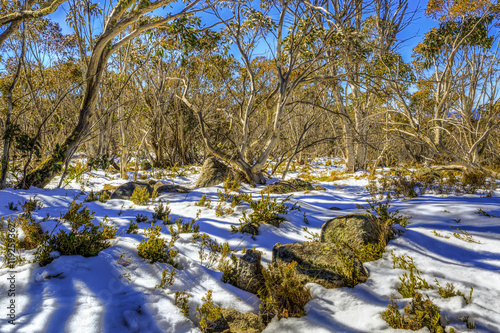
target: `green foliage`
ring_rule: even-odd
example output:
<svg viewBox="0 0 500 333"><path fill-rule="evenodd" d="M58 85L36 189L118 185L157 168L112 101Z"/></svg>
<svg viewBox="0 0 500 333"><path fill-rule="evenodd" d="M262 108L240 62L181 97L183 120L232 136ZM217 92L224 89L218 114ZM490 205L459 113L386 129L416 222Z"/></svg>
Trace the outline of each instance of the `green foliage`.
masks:
<svg viewBox="0 0 500 333"><path fill-rule="evenodd" d="M408 306L404 308L404 313L401 314L399 307L391 297L391 304L388 305L388 310L383 312L382 317L392 328L399 329L419 330L425 327L429 329L431 333L440 333L444 332L444 328L440 323L440 310L428 297L425 297L418 293L416 293Z"/></svg>
<svg viewBox="0 0 500 333"><path fill-rule="evenodd" d="M162 271L162 277L160 283L160 284L155 286L155 289L165 289L173 285L175 281L175 276L177 273L178 272L174 269L172 269L169 274L166 269Z"/></svg>
<svg viewBox="0 0 500 333"><path fill-rule="evenodd" d="M461 230L458 228L453 228L455 229L459 232L454 232L453 235L455 237L466 242L480 244L482 243L478 240L474 239L472 235L470 235L467 231L463 230Z"/></svg>
<svg viewBox="0 0 500 333"><path fill-rule="evenodd" d="M198 253L199 251L200 264L204 265L208 268L214 267L216 263L221 263L231 252L230 246L227 242L219 244L216 240L211 239L207 233L200 234L196 233L193 236L193 242L198 242L200 247Z"/></svg>
<svg viewBox="0 0 500 333"><path fill-rule="evenodd" d="M152 216L155 221L159 220L163 221L163 224L166 225L170 223L171 222L171 218L170 213L171 215L171 210L169 206L168 205L169 203L168 200L166 204L161 203L157 206L155 208L154 212Z"/></svg>
<svg viewBox="0 0 500 333"><path fill-rule="evenodd" d="M208 200L205 193L201 198L199 202L195 203L194 205L202 207L211 208L211 201L209 198Z"/></svg>
<svg viewBox="0 0 500 333"><path fill-rule="evenodd" d="M0 221L0 253L3 264L1 267L8 267L11 269L19 265L23 264L25 260L22 256L20 250L20 243L16 219L9 217L6 221L3 216Z"/></svg>
<svg viewBox="0 0 500 333"><path fill-rule="evenodd" d="M174 295L174 305L178 307L181 311L181 312L185 317L189 317L189 305L188 301L191 296L193 295L186 293L185 289L184 291L176 291Z"/></svg>
<svg viewBox="0 0 500 333"><path fill-rule="evenodd" d="M195 224L199 218L201 211L198 211L196 218L193 219L189 222L184 222L180 216L175 223L175 224L171 226L170 227L170 233L172 234L189 233L198 233L199 231L199 225ZM174 229L174 225L178 229L176 230Z"/></svg>
<svg viewBox="0 0 500 333"><path fill-rule="evenodd" d="M315 242L320 242L320 234L309 231L308 227L305 227L305 226L301 228L309 235L304 237L310 241Z"/></svg>
<svg viewBox="0 0 500 333"><path fill-rule="evenodd" d="M212 290L208 290L206 294L202 299L203 304L199 307L196 307L197 315L200 321L200 325L202 332L206 332L214 328L214 325L216 321L222 318L222 314L220 306L215 305L212 299Z"/></svg>
<svg viewBox="0 0 500 333"><path fill-rule="evenodd" d="M137 187L134 191L130 199L134 204L139 205L146 205L149 201L150 196L147 187Z"/></svg>
<svg viewBox="0 0 500 333"><path fill-rule="evenodd" d="M218 267L223 274L222 279L223 282L235 285L238 277L237 265L238 259L233 253L230 257L230 260L224 260L220 261L219 267Z"/></svg>
<svg viewBox="0 0 500 333"><path fill-rule="evenodd" d="M279 203L276 198L271 199L269 195L264 196L261 192L261 200L253 201L253 200L249 202L250 206L253 210L253 212L247 216L244 212L242 219L241 217L240 222L243 225L249 223L254 223L258 224L265 223L271 224L278 227L284 220L284 218L278 215L285 215L291 210L297 210L301 208L295 204L291 207L285 204L286 202L290 200L291 195L286 198Z"/></svg>
<svg viewBox="0 0 500 333"><path fill-rule="evenodd" d="M19 203L24 213L30 213L39 209L43 208L43 205L41 201L37 199L36 198L36 194L35 196L30 198L26 201L23 203Z"/></svg>
<svg viewBox="0 0 500 333"><path fill-rule="evenodd" d="M172 249L173 243L169 244L164 238L161 238L161 227L154 227L152 223L150 228L145 229L145 234L148 239L146 240L142 240L138 246L138 255L143 258L148 260L152 263L157 262L161 262L169 264L176 267L176 263L173 260L178 253L178 251Z"/></svg>
<svg viewBox="0 0 500 333"><path fill-rule="evenodd" d="M99 157L92 158L88 161L87 166L89 168L92 170L98 170L99 168L103 170L106 170L110 164L110 163L106 155L103 155Z"/></svg>
<svg viewBox="0 0 500 333"><path fill-rule="evenodd" d="M147 216L146 215L138 214L136 217L136 219L137 223L141 223L148 222L149 220Z"/></svg>
<svg viewBox="0 0 500 333"><path fill-rule="evenodd" d="M261 309L261 313L267 321L275 316L279 318L298 317L305 315L304 307L311 298L309 289L304 288L304 284L299 278L296 271L297 264L295 261L287 264L270 264L262 270L264 281L264 288L258 293L263 303Z"/></svg>
<svg viewBox="0 0 500 333"><path fill-rule="evenodd" d="M89 194L85 200L85 202L89 202L98 201L102 203L103 203L107 202L110 198L110 196L107 191L104 190L96 193L92 190L91 190Z"/></svg>
<svg viewBox="0 0 500 333"><path fill-rule="evenodd" d="M51 260L48 255L51 251L58 251L62 255L81 255L85 257L98 255L99 252L111 246L108 240L115 237L117 229L106 215L98 225L93 224L94 214L87 208L83 207L83 204L76 204L74 200L70 205L68 212L61 216L61 219L69 223L69 232L62 229L55 235L44 234L43 245L37 251L38 262L42 265L48 264Z"/></svg>
<svg viewBox="0 0 500 333"><path fill-rule="evenodd" d="M400 286L397 289L400 294L405 298L411 298L416 294L416 290L428 289L432 288L425 279L420 276L420 272L415 270L410 270L409 272L405 272L398 278L401 282Z"/></svg>
<svg viewBox="0 0 500 333"><path fill-rule="evenodd" d="M374 213L379 217L381 221L387 225L397 224L403 227L407 227L409 217L399 214L399 209L391 212L389 210L392 199L391 193L387 191L385 203L383 200L384 198L384 189L377 187L376 182L370 182L370 184L367 188L372 198L366 200L369 206L357 206L361 209L364 209L368 212Z"/></svg>
<svg viewBox="0 0 500 333"><path fill-rule="evenodd" d="M133 219L131 219L129 225L129 226L126 232L128 234L137 234L139 229L138 223L133 221Z"/></svg>
<svg viewBox="0 0 500 333"><path fill-rule="evenodd" d="M439 283L437 279L435 279L436 284L438 288L438 292L441 297L446 298L457 296L462 296L466 303L466 304L470 304L471 302L472 295L473 291L473 286L470 287L470 292L468 298L465 294L458 290L455 290L455 286L451 283L447 283L445 287L442 287Z"/></svg>
<svg viewBox="0 0 500 333"><path fill-rule="evenodd" d="M9 202L8 205L8 209L12 211L17 211L18 209L14 202Z"/></svg>

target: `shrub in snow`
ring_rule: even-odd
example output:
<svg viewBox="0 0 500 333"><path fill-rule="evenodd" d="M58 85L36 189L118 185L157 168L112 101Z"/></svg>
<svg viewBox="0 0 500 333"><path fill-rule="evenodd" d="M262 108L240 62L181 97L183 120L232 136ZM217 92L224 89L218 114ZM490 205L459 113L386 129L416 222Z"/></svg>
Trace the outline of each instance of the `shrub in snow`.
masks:
<svg viewBox="0 0 500 333"><path fill-rule="evenodd" d="M408 306L404 308L404 314L401 313L397 304L391 299L391 304L388 305L388 310L384 311L382 315L383 319L393 328L400 329L419 330L425 327L427 327L431 333L440 333L444 332L444 326L441 325L440 320L440 308L431 301L428 296L424 297L421 293L416 293Z"/></svg>
<svg viewBox="0 0 500 333"><path fill-rule="evenodd" d="M203 332L209 332L214 330L221 331L226 328L229 328L226 323L223 319L221 309L219 306L215 305L212 299L212 290L208 290L206 294L202 299L203 303L200 307L196 307L197 315L200 321L200 327Z"/></svg>
<svg viewBox="0 0 500 333"><path fill-rule="evenodd" d="M69 231L61 230L55 235L45 233L45 237L44 244L38 249L37 253L38 261L42 266L48 264L52 259L49 254L54 251L58 251L62 255L81 255L85 257L93 256L97 256L100 251L109 247L110 243L108 241L116 236L117 229L107 216L97 225L93 224L94 217L94 213L87 208L83 207L83 204L78 204L73 201L70 205L68 212L61 217L61 220L69 223Z"/></svg>
<svg viewBox="0 0 500 333"><path fill-rule="evenodd" d="M150 193L146 187L137 187L134 191L130 199L134 204L139 205L145 205L149 202L150 194Z"/></svg>
<svg viewBox="0 0 500 333"><path fill-rule="evenodd" d="M169 264L175 267L177 266L173 259L178 253L178 251L172 249L174 240L169 244L165 239L160 237L161 233L161 226L154 227L152 223L151 228L145 229L146 240L142 240L138 246L138 255L145 259L149 260L152 263L157 262L161 262Z"/></svg>
<svg viewBox="0 0 500 333"><path fill-rule="evenodd" d="M192 298L192 294L186 293L184 289L183 291L176 291L174 297L174 305L180 309L182 314L186 317L190 316L189 315L189 305L188 301L191 296Z"/></svg>
<svg viewBox="0 0 500 333"><path fill-rule="evenodd" d="M277 318L298 317L305 315L304 307L311 298L310 292L308 288L304 288L304 283L297 274L297 261L285 264L271 264L262 270L264 281L264 288L258 293L263 303L261 307L261 313L266 322L269 322L273 317L278 316Z"/></svg>

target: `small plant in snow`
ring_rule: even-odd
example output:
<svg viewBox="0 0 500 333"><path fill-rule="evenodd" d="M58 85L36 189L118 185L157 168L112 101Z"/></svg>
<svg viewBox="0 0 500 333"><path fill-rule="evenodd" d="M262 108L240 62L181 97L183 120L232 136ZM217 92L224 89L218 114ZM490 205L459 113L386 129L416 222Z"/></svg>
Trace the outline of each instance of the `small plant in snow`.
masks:
<svg viewBox="0 0 500 333"><path fill-rule="evenodd" d="M169 264L175 267L177 266L173 259L178 253L178 251L172 249L173 244L169 244L165 239L161 237L161 227L154 227L152 223L150 228L145 229L145 234L148 239L146 240L142 240L138 246L138 255L145 259L149 260L152 263L157 262L161 262Z"/></svg>
<svg viewBox="0 0 500 333"><path fill-rule="evenodd" d="M160 203L157 207L156 205L155 210L152 216L155 221L159 220L163 221L164 226L165 225L170 224L171 220L171 210L169 206L168 205L169 203L168 200L166 204Z"/></svg>
<svg viewBox="0 0 500 333"><path fill-rule="evenodd" d="M188 301L190 297L192 297L193 296L184 290L182 291L176 291L174 295L174 305L180 309L182 314L186 317L190 316L189 315L189 305Z"/></svg>
<svg viewBox="0 0 500 333"><path fill-rule="evenodd" d="M146 205L149 201L149 197L150 197L148 189L145 187L139 187L134 190L134 191L130 199L134 204L139 205Z"/></svg>
<svg viewBox="0 0 500 333"><path fill-rule="evenodd" d="M222 314L220 306L215 305L212 299L212 290L208 290L206 294L202 299L203 303L200 307L196 307L197 315L200 321L200 325L202 332L207 332L212 330L216 328L216 322L222 318Z"/></svg>
<svg viewBox="0 0 500 333"><path fill-rule="evenodd" d="M162 277L160 283L160 284L155 286L155 289L165 289L173 285L175 281L175 278L174 278L177 273L178 272L174 269L172 269L169 274L166 269L162 271Z"/></svg>

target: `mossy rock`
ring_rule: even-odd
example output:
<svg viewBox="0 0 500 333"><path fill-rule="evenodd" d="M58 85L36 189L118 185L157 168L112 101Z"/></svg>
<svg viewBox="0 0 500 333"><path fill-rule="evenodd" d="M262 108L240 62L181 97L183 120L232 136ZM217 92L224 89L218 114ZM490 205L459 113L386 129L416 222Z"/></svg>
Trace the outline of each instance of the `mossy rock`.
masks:
<svg viewBox="0 0 500 333"><path fill-rule="evenodd" d="M365 251L366 246L370 244L378 248L384 248L389 240L392 236L392 231L390 227L382 223L377 217L370 213L357 213L335 217L327 221L321 228L320 241L324 243L336 243L348 246L357 253Z"/></svg>
<svg viewBox="0 0 500 333"><path fill-rule="evenodd" d="M247 224L243 225L240 231L243 233L247 233L253 235L258 235L258 230L260 225L256 223L245 223Z"/></svg>
<svg viewBox="0 0 500 333"><path fill-rule="evenodd" d="M258 315L250 312L243 314L236 310L229 308L222 308L221 311L223 316L229 327L231 333L259 333L263 331L266 327L266 326Z"/></svg>
<svg viewBox="0 0 500 333"><path fill-rule="evenodd" d="M315 188L308 182L298 178L289 181L281 180L273 184L268 185L260 192L264 193L285 194L287 193L306 191L311 191Z"/></svg>
<svg viewBox="0 0 500 333"><path fill-rule="evenodd" d="M119 186L108 184L104 184L103 189L103 190L110 191L115 191L118 187Z"/></svg>
<svg viewBox="0 0 500 333"><path fill-rule="evenodd" d="M158 194L165 193L189 193L191 190L189 188L178 185L168 184L164 184L161 182L156 182L154 185L153 190L155 190Z"/></svg>
<svg viewBox="0 0 500 333"><path fill-rule="evenodd" d="M264 280L262 272L261 256L261 252L249 249L238 261L237 266L237 276L235 286L243 290L256 294L264 287Z"/></svg>
<svg viewBox="0 0 500 333"><path fill-rule="evenodd" d="M314 190L320 191L324 191L327 189L324 187L319 185L315 185L314 188Z"/></svg>
<svg viewBox="0 0 500 333"><path fill-rule="evenodd" d="M424 167L419 169L414 172L414 177L417 181L421 181L427 183L432 183L432 182L441 178L441 174L437 171L429 167Z"/></svg>
<svg viewBox="0 0 500 333"><path fill-rule="evenodd" d="M298 264L296 269L301 283L313 282L317 283L327 288L351 287L358 283L366 281L369 275L359 258L351 250L332 244L317 242L305 242L303 243L293 243L284 245L277 243L273 248L273 256L272 261L278 263L290 263L295 260Z"/></svg>
<svg viewBox="0 0 500 333"><path fill-rule="evenodd" d="M234 170L214 157L210 155L205 161L203 165L197 182L195 187L210 187L215 186L224 182L227 178L234 179L241 182L247 181L242 172Z"/></svg>
<svg viewBox="0 0 500 333"><path fill-rule="evenodd" d="M153 191L152 187L147 183L139 182L129 182L124 184L123 184L116 189L111 196L111 199L124 199L129 200L132 195L134 191L138 188L145 188L148 190L150 197Z"/></svg>

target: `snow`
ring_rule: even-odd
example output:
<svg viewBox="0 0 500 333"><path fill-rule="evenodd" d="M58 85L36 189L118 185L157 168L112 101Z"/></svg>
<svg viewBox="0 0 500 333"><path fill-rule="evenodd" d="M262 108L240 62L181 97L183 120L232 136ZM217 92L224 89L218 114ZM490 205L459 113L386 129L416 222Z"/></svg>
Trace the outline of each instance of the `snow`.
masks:
<svg viewBox="0 0 500 333"><path fill-rule="evenodd" d="M243 312L258 312L260 302L256 296L221 281L222 272L200 265L197 245L192 243L190 234L182 234L174 248L180 252L176 259L180 268L175 276L175 283L165 290L155 288L160 282L163 269L170 272L171 266L160 263L151 264L137 256L137 245L144 237L142 229L150 226L150 222L140 224L139 234L125 234L130 221L140 213L151 218L155 205L138 206L127 200L109 200L106 204L96 201L83 204L95 213L96 223L107 215L118 227L118 234L111 247L92 257L51 255L56 259L44 268L32 262L15 268L15 298L16 316L15 325L9 324L6 309L12 297L8 296L10 269L0 268L0 304L4 312L0 324L0 332L198 332L195 307L201 305L201 298L211 289L216 304ZM326 289L316 284L308 284L313 299L306 305L306 316L301 318L273 319L264 332L394 332L381 317L392 295L402 309L410 299L402 299L396 289L403 270L393 269L391 251L396 255L410 255L422 276L433 285L436 278L442 286L451 283L468 296L470 285L474 287L471 304L466 304L462 297L441 298L435 290L424 291L440 309L442 314L456 332L500 332L500 218L483 216L477 213L478 209L500 217L500 191L496 190L491 198L478 195L448 196L429 194L410 200L396 200L390 206L411 217L409 227L388 245L382 259L364 264L370 274L368 281L353 288ZM360 172L346 179L320 183L327 190L293 194L290 203L298 202L307 216L309 224L304 223L302 212L292 211L286 217L286 222L278 228L262 224L256 237L231 232L231 225L239 226L238 220L249 206L243 203L232 215L221 217L215 215L217 192L222 186L196 189L188 194L163 194L158 198L169 202L174 219L191 220L201 209L200 230L219 242L229 242L231 248L254 248L263 251L263 262L271 261L273 244L307 241L308 234L301 228L307 226L310 232L319 233L323 223L333 217L359 211L357 205L366 203L369 196L365 188L369 181ZM0 191L0 216L9 217L20 213L8 210L8 202L22 202L34 196L43 203L43 207L32 214L39 221L49 215L49 219L41 224L44 230L51 231L58 225L56 219L67 210L72 200L83 201L91 190L100 191L105 183L118 185L127 181L101 171L85 173L83 182L71 181L64 189L56 189L59 179L54 179L46 189L15 190L7 189ZM174 303L174 292L183 290L191 293L189 318L184 317ZM198 174L191 172L200 168L191 168L184 176L162 181L194 188ZM324 160L317 160L311 174L342 168L336 165L325 167ZM477 243L470 243L452 236L460 230L468 232ZM212 209L193 205L205 194L212 200ZM256 197L262 188L243 185L242 190ZM461 319L467 316L476 324L471 331ZM170 240L168 228L162 228L165 239ZM33 259L32 251L26 251L26 259ZM295 177L301 172L290 172L287 178ZM288 195L272 195L280 200ZM334 206L342 210L330 210Z"/></svg>

